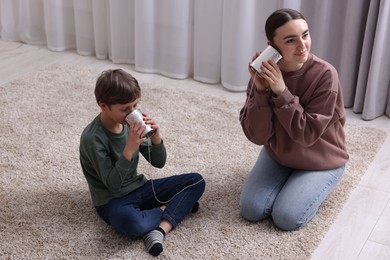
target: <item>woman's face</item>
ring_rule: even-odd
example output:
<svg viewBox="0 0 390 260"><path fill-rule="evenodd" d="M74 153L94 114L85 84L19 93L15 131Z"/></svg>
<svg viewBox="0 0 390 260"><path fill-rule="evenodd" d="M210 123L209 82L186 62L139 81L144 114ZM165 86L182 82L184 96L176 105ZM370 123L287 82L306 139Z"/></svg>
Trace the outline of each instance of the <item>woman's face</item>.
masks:
<svg viewBox="0 0 390 260"><path fill-rule="evenodd" d="M289 21L277 29L276 28L274 39L274 44L279 50L282 54L283 58L279 64L280 68L285 71L294 71L300 69L305 62L307 61L311 46L311 38L309 32L308 26L305 20L301 19L296 19Z"/></svg>

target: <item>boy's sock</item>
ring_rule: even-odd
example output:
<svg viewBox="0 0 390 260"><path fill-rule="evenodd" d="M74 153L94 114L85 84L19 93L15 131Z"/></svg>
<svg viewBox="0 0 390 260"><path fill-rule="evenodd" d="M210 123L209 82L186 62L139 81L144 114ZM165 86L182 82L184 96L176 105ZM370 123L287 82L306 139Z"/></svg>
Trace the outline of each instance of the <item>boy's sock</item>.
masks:
<svg viewBox="0 0 390 260"><path fill-rule="evenodd" d="M148 233L143 236L143 240L147 251L153 256L158 256L163 250L162 243L165 236L165 233L163 229L159 227L155 229Z"/></svg>
<svg viewBox="0 0 390 260"><path fill-rule="evenodd" d="M191 213L196 213L198 211L199 207L199 203L197 201L192 208L191 211Z"/></svg>

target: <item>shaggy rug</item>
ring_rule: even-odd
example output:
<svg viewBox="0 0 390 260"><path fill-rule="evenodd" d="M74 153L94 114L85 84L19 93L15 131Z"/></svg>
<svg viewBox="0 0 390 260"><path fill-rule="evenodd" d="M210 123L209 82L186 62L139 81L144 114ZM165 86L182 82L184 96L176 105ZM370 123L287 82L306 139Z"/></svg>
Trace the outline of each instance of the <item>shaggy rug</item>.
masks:
<svg viewBox="0 0 390 260"><path fill-rule="evenodd" d="M93 93L95 81L100 72L63 65L52 65L33 74L0 86L1 121L0 144L1 153L0 158L0 259L151 259L140 239L132 240L118 234L97 216L92 205L87 185L79 165L78 152L79 138L83 129L99 112ZM305 227L298 231L290 232L278 231L268 219L259 223L250 223L240 218L238 206L239 195L244 181L256 159L261 148L247 141L238 122L238 113L244 102L232 102L192 91L180 90L141 82L142 94L141 109L151 115L160 125L168 153L168 160L165 169L154 169L142 160L140 164L140 171L152 179L184 172L200 172L206 180L206 190L200 201L200 211L190 215L165 239L163 253L159 259L308 259L318 245L386 137L385 133L375 129L358 127L351 124L346 125L347 142L350 158L346 172L341 182L321 207L316 217Z"/></svg>

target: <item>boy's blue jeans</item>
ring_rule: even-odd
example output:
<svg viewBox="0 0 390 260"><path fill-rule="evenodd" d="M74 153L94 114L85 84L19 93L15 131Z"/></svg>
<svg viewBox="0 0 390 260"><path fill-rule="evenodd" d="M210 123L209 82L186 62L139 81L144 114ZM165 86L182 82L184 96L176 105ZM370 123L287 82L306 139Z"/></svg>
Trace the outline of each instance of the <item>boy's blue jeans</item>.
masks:
<svg viewBox="0 0 390 260"><path fill-rule="evenodd" d="M145 234L158 227L162 219L168 220L175 228L192 209L203 193L205 189L205 182L202 176L197 173L190 173L186 174L176 175L170 177L152 180L147 181L145 184L136 190L122 197L110 200L107 204L97 207L96 209L100 217L113 227L117 231L133 238L142 236ZM166 204L166 208L163 212L159 207Z"/></svg>
<svg viewBox="0 0 390 260"><path fill-rule="evenodd" d="M265 148L263 148L243 187L240 199L240 205L241 215L246 219L250 221L258 221L268 217L272 217L274 224L279 228L283 230L294 230L303 226L307 223L314 217L322 203L339 181L345 169L345 165L334 169L311 171L294 169L282 166L271 158Z"/></svg>

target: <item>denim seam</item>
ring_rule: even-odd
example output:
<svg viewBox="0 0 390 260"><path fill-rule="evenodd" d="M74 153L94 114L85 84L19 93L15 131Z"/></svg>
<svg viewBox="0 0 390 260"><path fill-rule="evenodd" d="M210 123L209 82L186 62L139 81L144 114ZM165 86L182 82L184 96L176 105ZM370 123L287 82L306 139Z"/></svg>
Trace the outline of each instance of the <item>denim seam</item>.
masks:
<svg viewBox="0 0 390 260"><path fill-rule="evenodd" d="M300 219L300 222L302 222L304 218L305 220L306 221L302 223L296 228L299 228L304 223L306 223L307 219L305 219L307 214L307 213L318 200L325 191L329 189L329 187L333 184L335 180L333 178L331 181L327 183L327 184L316 197L312 202L307 208L304 213Z"/></svg>
<svg viewBox="0 0 390 260"><path fill-rule="evenodd" d="M171 215L175 215L176 210L180 207L180 205L187 196L188 195L188 191L185 191L182 197L173 210L172 208L172 212ZM176 227L177 226L177 222L169 215L168 214L166 211L164 211L163 218L167 219L173 226L174 227Z"/></svg>
<svg viewBox="0 0 390 260"><path fill-rule="evenodd" d="M271 216L273 208L273 202L270 208L269 206L270 211L268 215L266 212L267 208L268 210L268 205L269 205L270 199L273 196L271 196L279 185L285 183L287 180L283 180L279 182L278 185L277 185L273 188L271 192L267 198L265 207L264 208L263 216L265 216L261 219L263 219L267 217ZM276 198L276 196L274 201L275 203Z"/></svg>

